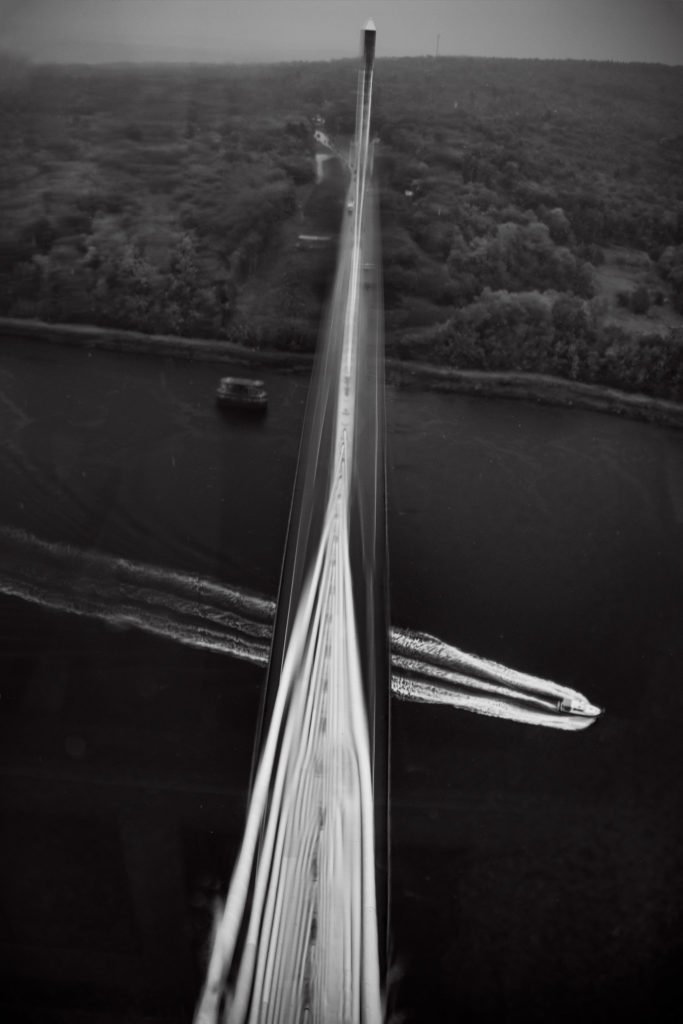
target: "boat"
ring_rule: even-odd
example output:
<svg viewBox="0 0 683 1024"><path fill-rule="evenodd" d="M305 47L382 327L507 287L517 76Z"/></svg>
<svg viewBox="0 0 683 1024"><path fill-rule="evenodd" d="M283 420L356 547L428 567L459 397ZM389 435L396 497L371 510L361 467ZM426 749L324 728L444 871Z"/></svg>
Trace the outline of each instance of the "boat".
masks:
<svg viewBox="0 0 683 1024"><path fill-rule="evenodd" d="M253 380L245 378L229 377L222 377L219 382L216 393L216 400L221 407L228 408L244 409L259 412L265 412L267 408L267 393L263 382L259 380Z"/></svg>

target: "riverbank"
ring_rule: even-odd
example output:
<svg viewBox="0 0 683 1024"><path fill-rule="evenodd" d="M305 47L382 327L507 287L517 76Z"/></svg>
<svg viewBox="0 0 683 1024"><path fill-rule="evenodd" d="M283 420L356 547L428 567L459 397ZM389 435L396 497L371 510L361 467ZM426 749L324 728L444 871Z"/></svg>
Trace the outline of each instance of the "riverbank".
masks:
<svg viewBox="0 0 683 1024"><path fill-rule="evenodd" d="M528 373L473 371L391 359L386 359L387 382L399 387L414 387L494 398L500 397L602 412L676 428L683 429L683 405L640 394L633 394L606 387L581 383L545 375ZM0 333L33 340L125 352L265 367L293 371L309 371L314 359L310 354L250 348L233 342L162 335L152 335L90 325L56 324L33 320L0 317Z"/></svg>
<svg viewBox="0 0 683 1024"><path fill-rule="evenodd" d="M432 390L469 394L489 398L508 398L612 414L669 427L683 429L683 405L641 394L634 394L603 386L586 384L540 374L508 372L489 372L462 370L426 364L387 360L387 380L398 386L428 387Z"/></svg>
<svg viewBox="0 0 683 1024"><path fill-rule="evenodd" d="M52 323L34 320L0 317L0 333L30 340L156 356L168 356L206 361L214 361L268 366L276 369L309 370L313 358L310 354L266 349L255 349L228 341L181 337L172 335L150 334L91 325Z"/></svg>

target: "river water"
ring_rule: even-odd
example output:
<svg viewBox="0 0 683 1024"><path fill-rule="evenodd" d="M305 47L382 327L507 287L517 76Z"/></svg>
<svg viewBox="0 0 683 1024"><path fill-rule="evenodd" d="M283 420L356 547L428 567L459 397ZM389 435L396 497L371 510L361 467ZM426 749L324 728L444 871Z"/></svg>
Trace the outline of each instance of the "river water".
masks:
<svg viewBox="0 0 683 1024"><path fill-rule="evenodd" d="M392 623L429 632L461 648L574 687L606 711L585 733L565 733L395 700L392 724L391 1001L395 1019L481 1021L668 1020L683 946L683 762L680 756L683 646L683 434L598 414L389 387L387 397L387 466ZM307 383L303 376L264 372L271 403L264 421L221 415L212 399L223 366L4 340L0 365L0 637L2 1004L20 1020L187 1020L199 989L215 896L224 892L243 824L263 669L202 644L202 625L188 595L246 595L255 607L276 595ZM122 607L96 619L86 614L89 602ZM198 640L193 647L173 633L182 623ZM148 616L154 630L130 628Z"/></svg>

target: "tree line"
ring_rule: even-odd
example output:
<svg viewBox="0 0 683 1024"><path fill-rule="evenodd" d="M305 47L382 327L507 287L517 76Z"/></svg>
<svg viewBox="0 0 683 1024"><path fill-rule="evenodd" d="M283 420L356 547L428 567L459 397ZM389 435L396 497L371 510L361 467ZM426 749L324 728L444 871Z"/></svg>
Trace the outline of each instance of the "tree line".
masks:
<svg viewBox="0 0 683 1024"><path fill-rule="evenodd" d="M683 72L680 68L559 61L412 58L377 61L373 121L381 203L387 343L399 356L477 368L534 370L682 399L679 360L683 306L683 134ZM0 120L4 149L0 203L0 311L6 315L235 340L251 345L312 350L335 266L334 240L343 212L345 168L330 160L322 177L315 166L314 129L322 127L343 152L354 130L356 61L213 67L43 67L0 60ZM628 277L614 297L603 294L604 266L617 246L637 255L645 269ZM309 249L301 236L330 237L328 247Z"/></svg>

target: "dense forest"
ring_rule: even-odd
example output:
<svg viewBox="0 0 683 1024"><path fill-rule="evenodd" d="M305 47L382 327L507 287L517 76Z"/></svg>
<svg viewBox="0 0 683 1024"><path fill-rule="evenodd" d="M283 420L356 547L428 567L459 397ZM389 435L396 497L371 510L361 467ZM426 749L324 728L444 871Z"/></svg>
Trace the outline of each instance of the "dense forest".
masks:
<svg viewBox="0 0 683 1024"><path fill-rule="evenodd" d="M683 401L683 67L588 62L462 58L378 59L373 112L375 167L380 187L388 353L401 358L471 369L542 372ZM333 272L347 177L345 160L355 120L356 61L240 66L34 66L6 56L0 60L0 122L4 149L0 175L0 315L238 341L256 346L312 351Z"/></svg>

